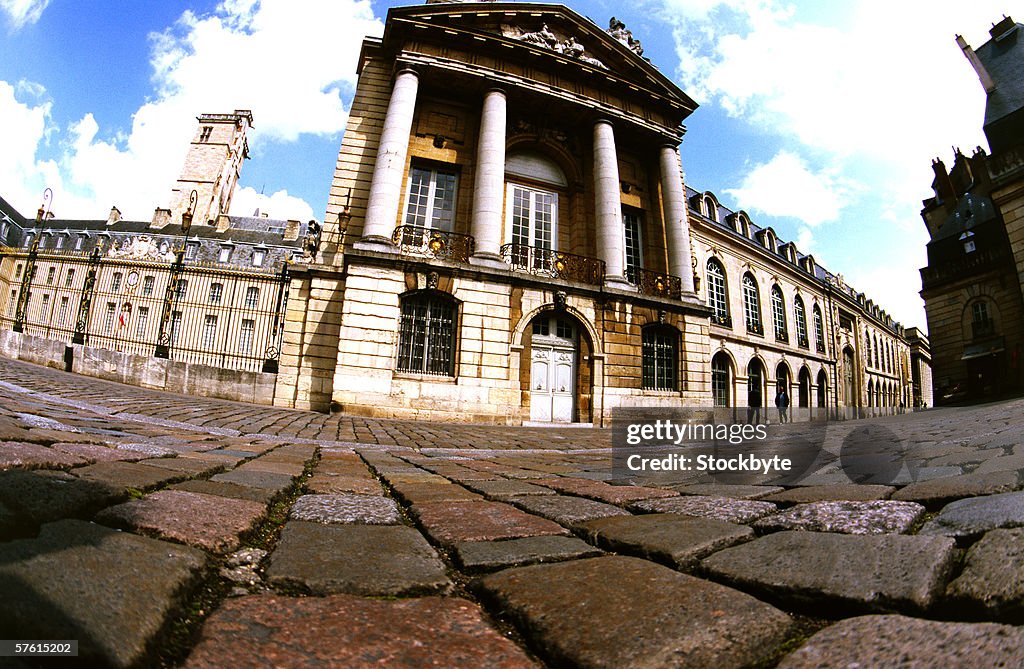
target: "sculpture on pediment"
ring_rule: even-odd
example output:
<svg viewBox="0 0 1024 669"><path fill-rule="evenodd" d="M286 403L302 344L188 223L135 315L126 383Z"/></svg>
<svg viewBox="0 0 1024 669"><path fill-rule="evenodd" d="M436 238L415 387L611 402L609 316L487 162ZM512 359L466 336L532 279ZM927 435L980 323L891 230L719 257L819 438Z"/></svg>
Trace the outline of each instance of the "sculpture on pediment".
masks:
<svg viewBox="0 0 1024 669"><path fill-rule="evenodd" d="M542 24L541 30L533 32L525 32L516 26L506 25L502 26L503 35L525 42L537 45L573 59L604 69L609 69L603 62L586 54L584 45L579 43L573 35L561 41L550 29L547 24Z"/></svg>
<svg viewBox="0 0 1024 669"><path fill-rule="evenodd" d="M609 27L606 32L618 41L630 49L639 56L642 56L644 51L640 41L634 37L631 31L627 29L624 23L613 16L609 23Z"/></svg>
<svg viewBox="0 0 1024 669"><path fill-rule="evenodd" d="M172 261L175 257L173 252L169 251L162 253L154 240L148 234L124 239L119 248L117 242L112 242L107 254L108 257L132 260L147 260Z"/></svg>

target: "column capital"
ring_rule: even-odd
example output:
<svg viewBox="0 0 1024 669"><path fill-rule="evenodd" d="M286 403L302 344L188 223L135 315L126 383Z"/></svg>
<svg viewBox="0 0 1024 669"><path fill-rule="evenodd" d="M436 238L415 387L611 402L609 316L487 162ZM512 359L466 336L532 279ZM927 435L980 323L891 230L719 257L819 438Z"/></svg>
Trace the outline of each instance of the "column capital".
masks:
<svg viewBox="0 0 1024 669"><path fill-rule="evenodd" d="M397 79L400 75L405 74L411 74L419 78L420 74L416 69L410 66L403 66L395 71L394 76Z"/></svg>
<svg viewBox="0 0 1024 669"><path fill-rule="evenodd" d="M507 97L507 91L504 87L496 86L489 86L485 91L485 95L493 93L497 93Z"/></svg>
<svg viewBox="0 0 1024 669"><path fill-rule="evenodd" d="M593 125L605 124L614 127L612 120L606 117L599 117L594 120Z"/></svg>

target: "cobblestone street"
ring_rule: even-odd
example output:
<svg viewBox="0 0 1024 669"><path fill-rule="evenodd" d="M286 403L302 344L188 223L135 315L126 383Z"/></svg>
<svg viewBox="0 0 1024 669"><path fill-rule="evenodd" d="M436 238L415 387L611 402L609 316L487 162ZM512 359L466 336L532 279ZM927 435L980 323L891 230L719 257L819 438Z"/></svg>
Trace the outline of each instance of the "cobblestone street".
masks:
<svg viewBox="0 0 1024 669"><path fill-rule="evenodd" d="M519 428L371 419L270 408L134 388L0 358L0 639L78 640L80 656L44 666L184 667L786 667L1024 667L1024 400L830 424L822 457L799 486L615 477L610 430L589 428ZM890 468L888 480L853 484L848 473L859 466ZM851 433L879 446L849 453ZM32 660L4 657L0 666L33 667ZM807 425L781 425L796 438Z"/></svg>

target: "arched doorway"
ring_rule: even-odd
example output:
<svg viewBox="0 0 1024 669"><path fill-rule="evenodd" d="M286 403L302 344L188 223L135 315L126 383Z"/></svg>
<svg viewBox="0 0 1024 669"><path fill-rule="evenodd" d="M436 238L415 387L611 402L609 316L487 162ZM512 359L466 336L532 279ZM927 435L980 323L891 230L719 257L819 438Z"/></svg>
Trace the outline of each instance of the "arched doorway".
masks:
<svg viewBox="0 0 1024 669"><path fill-rule="evenodd" d="M823 368L819 372L817 378L817 408L826 408L827 398L827 376Z"/></svg>
<svg viewBox="0 0 1024 669"><path fill-rule="evenodd" d="M798 398L798 407L806 409L810 407L810 396L811 376L807 367L802 367L798 376L799 385Z"/></svg>
<svg viewBox="0 0 1024 669"><path fill-rule="evenodd" d="M845 407L853 407L857 406L857 401L855 383L855 377L854 354L852 348L846 347L843 351L843 393Z"/></svg>
<svg viewBox="0 0 1024 669"><path fill-rule="evenodd" d="M748 388L747 393L747 404L751 411L748 420L761 421L761 412L765 405L766 375L764 366L759 359L755 358L749 362L747 373Z"/></svg>
<svg viewBox="0 0 1024 669"><path fill-rule="evenodd" d="M720 351L712 358L712 389L714 406L719 407L727 407L731 405L731 399L732 395L731 388L732 382L731 361L728 355L724 352Z"/></svg>
<svg viewBox="0 0 1024 669"><path fill-rule="evenodd" d="M545 312L534 318L526 334L530 341L530 420L537 422L573 422L577 406L577 385L579 374L579 326L574 319L563 313Z"/></svg>

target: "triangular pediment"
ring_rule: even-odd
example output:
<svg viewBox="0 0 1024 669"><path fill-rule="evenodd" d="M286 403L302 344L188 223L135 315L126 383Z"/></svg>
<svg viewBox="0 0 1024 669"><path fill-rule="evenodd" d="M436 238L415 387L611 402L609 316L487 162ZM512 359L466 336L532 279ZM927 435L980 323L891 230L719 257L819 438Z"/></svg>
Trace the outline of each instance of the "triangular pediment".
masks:
<svg viewBox="0 0 1024 669"><path fill-rule="evenodd" d="M476 39L481 50L487 49L486 43L496 43L528 54L532 68L541 67L545 58L553 68L561 68L568 61L646 96L659 98L679 109L685 119L698 105L647 59L643 57L639 39L631 34L621 22L611 21L605 28L562 5L539 3L476 2L440 3L395 8L389 11L384 41L398 37L397 32L425 37L424 31L434 32L437 39L455 42L462 38ZM402 30L407 26L415 26L415 32Z"/></svg>

